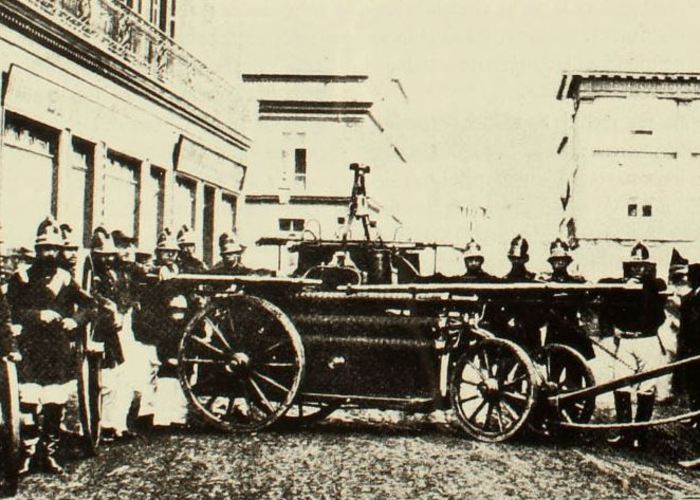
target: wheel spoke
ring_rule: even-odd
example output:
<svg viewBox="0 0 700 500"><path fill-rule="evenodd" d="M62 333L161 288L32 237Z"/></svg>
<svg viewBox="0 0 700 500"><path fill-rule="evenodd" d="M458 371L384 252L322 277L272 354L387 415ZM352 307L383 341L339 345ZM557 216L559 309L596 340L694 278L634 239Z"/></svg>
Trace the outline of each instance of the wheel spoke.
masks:
<svg viewBox="0 0 700 500"><path fill-rule="evenodd" d="M523 381L527 379L527 375L524 374L517 377L512 380L505 382L502 387L505 389L509 389L515 386Z"/></svg>
<svg viewBox="0 0 700 500"><path fill-rule="evenodd" d="M481 396L478 395L474 395L460 400L460 405L464 405L464 404L477 398Z"/></svg>
<svg viewBox="0 0 700 500"><path fill-rule="evenodd" d="M253 389L269 413L274 413L274 408L272 404L256 382L251 378L249 381L250 385Z"/></svg>
<svg viewBox="0 0 700 500"><path fill-rule="evenodd" d="M496 404L497 416L497 420L500 433L501 432L503 432L504 428L503 421L503 417L502 413L501 404L502 403L498 402Z"/></svg>
<svg viewBox="0 0 700 500"><path fill-rule="evenodd" d="M502 397L511 401L516 401L519 403L527 403L528 398L524 395L516 393L514 393L506 391L502 391L501 393Z"/></svg>
<svg viewBox="0 0 700 500"><path fill-rule="evenodd" d="M487 430L490 424L491 418L493 413L494 405L493 403L492 403L488 405L488 407L484 423L484 429L486 429Z"/></svg>
<svg viewBox="0 0 700 500"><path fill-rule="evenodd" d="M233 350L223 334L216 324L209 319L210 318L205 318L205 322L210 326L217 336L228 350L231 351Z"/></svg>
<svg viewBox="0 0 700 500"><path fill-rule="evenodd" d="M220 355L225 356L225 352L220 349L210 344L203 339L195 335L194 335L190 337L190 338L201 345L214 352L215 352Z"/></svg>
<svg viewBox="0 0 700 500"><path fill-rule="evenodd" d="M262 380L284 392L289 392L289 389L284 386L275 380L255 370L252 371L252 375Z"/></svg>
<svg viewBox="0 0 700 500"><path fill-rule="evenodd" d="M280 347L284 344L284 341L281 341L277 342L271 346L265 349L261 352L261 356L269 353L275 350Z"/></svg>
<svg viewBox="0 0 700 500"><path fill-rule="evenodd" d="M473 363L472 361L467 361L467 364L474 370L475 370L483 382L484 380L485 382L485 378L480 368L476 367Z"/></svg>
<svg viewBox="0 0 700 500"><path fill-rule="evenodd" d="M506 410L513 422L517 422L520 418L520 413L519 413L508 403L504 401L500 401L500 402Z"/></svg>
<svg viewBox="0 0 700 500"><path fill-rule="evenodd" d="M266 363L262 363L261 366L272 367L295 367L295 363L281 362L268 362Z"/></svg>
<svg viewBox="0 0 700 500"><path fill-rule="evenodd" d="M487 404L486 400L482 400L482 401L468 418L467 420L468 420L473 422L475 417L477 416L486 405Z"/></svg>
<svg viewBox="0 0 700 500"><path fill-rule="evenodd" d="M182 361L183 363L200 364L204 364L225 365L227 361L221 360L209 359L203 358L183 358Z"/></svg>

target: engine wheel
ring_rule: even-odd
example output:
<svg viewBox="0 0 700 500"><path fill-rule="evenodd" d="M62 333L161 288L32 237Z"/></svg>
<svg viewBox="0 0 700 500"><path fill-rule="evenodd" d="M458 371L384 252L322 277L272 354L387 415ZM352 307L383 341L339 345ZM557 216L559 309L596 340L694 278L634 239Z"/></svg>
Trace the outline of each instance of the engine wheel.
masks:
<svg viewBox="0 0 700 500"><path fill-rule="evenodd" d="M537 411L537 416L532 426L533 430L548 433L552 432L551 421L577 423L588 423L592 417L595 407L595 396L568 401L556 404L548 402L547 398L594 386L596 382L593 374L584 357L576 350L566 345L553 343L547 345L537 353L534 359L543 380L543 385L542 389L546 396L541 402Z"/></svg>
<svg viewBox="0 0 700 500"><path fill-rule="evenodd" d="M470 436L481 441L492 442L504 441L518 432L529 417L537 398L539 386L537 374L529 357L523 349L511 341L497 338L486 338L478 342L461 356L454 365L450 388L452 403L462 429Z"/></svg>
<svg viewBox="0 0 700 500"><path fill-rule="evenodd" d="M187 326L180 344L178 362L179 377L185 393L193 408L205 422L225 431L256 431L271 425L289 410L298 392L304 375L305 361L304 351L300 336L289 318L278 308L266 300L251 296L238 295L211 301L193 317Z"/></svg>
<svg viewBox="0 0 700 500"><path fill-rule="evenodd" d="M12 361L2 360L0 364L0 402L3 422L2 435L2 446L4 465L5 488L8 494L12 495L16 494L18 483L18 473L20 457L21 440L20 435L20 408L19 389L16 366Z"/></svg>
<svg viewBox="0 0 700 500"><path fill-rule="evenodd" d="M79 350L77 363L78 375L78 397L80 417L84 447L88 454L92 455L96 454L101 435L101 423L102 401L101 378L102 352L94 352L84 347Z"/></svg>

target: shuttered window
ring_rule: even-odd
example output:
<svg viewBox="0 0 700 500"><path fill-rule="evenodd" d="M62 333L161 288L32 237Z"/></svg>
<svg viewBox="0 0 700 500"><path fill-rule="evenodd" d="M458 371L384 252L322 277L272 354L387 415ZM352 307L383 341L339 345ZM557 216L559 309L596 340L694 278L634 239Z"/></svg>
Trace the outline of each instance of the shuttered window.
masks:
<svg viewBox="0 0 700 500"><path fill-rule="evenodd" d="M104 171L104 203L103 208L104 218L103 222L109 230L120 230L129 235L134 235L136 231L136 224L138 212L138 162L110 152L107 157L106 167Z"/></svg>
<svg viewBox="0 0 700 500"><path fill-rule="evenodd" d="M9 250L22 246L33 247L37 226L47 215L52 213L52 206L57 138L57 132L8 114L4 132L4 143L0 184L0 221L5 248Z"/></svg>
<svg viewBox="0 0 700 500"><path fill-rule="evenodd" d="M143 212L143 218L144 226L140 228L139 241L140 248L146 251L153 251L156 245L157 239L157 235L163 230L164 204L165 176L164 170L156 167L152 167L150 175L145 177L145 184L142 190L142 196L140 208Z"/></svg>
<svg viewBox="0 0 700 500"><path fill-rule="evenodd" d="M175 184L173 205L174 223L174 227L170 229L176 232L182 225L187 224L191 229L196 229L195 207L196 199L196 181L182 177L178 177Z"/></svg>

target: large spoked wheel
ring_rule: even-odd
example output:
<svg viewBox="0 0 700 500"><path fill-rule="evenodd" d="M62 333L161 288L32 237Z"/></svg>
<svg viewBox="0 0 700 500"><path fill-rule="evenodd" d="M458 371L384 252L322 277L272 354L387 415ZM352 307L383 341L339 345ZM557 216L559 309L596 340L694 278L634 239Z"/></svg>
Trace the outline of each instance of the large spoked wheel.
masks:
<svg viewBox="0 0 700 500"><path fill-rule="evenodd" d="M302 427L314 424L323 420L332 414L340 406L332 403L319 403L295 402L278 421L278 425L286 427Z"/></svg>
<svg viewBox="0 0 700 500"><path fill-rule="evenodd" d="M96 454L99 445L101 434L101 422L102 402L101 379L102 351L93 348L89 339L84 339L83 344L79 348L77 356L78 386L78 399L84 449L89 454Z"/></svg>
<svg viewBox="0 0 700 500"><path fill-rule="evenodd" d="M271 302L253 296L237 295L211 301L193 317L187 326L180 345L178 365L180 380L186 395L194 409L206 422L226 431L255 431L269 426L289 410L299 390L304 374L305 360L303 346L298 332L287 316Z"/></svg>
<svg viewBox="0 0 700 500"><path fill-rule="evenodd" d="M0 401L3 425L2 432L2 448L4 467L3 471L8 494L14 494L17 489L21 442L20 435L20 409L19 388L15 363L3 359L0 363Z"/></svg>
<svg viewBox="0 0 700 500"><path fill-rule="evenodd" d="M518 432L527 420L537 399L539 384L536 371L526 352L516 344L504 339L488 338L479 341L459 358L454 366L450 388L453 408L457 414L460 425L468 435L479 440L489 442L498 442L506 440Z"/></svg>
<svg viewBox="0 0 700 500"><path fill-rule="evenodd" d="M542 389L546 398L594 386L595 378L584 357L576 350L566 345L553 343L545 346L534 358L543 380L543 385ZM595 396L591 396L560 403L549 403L543 397L536 419L533 423L533 430L551 432L551 422L588 423L592 417L595 407Z"/></svg>

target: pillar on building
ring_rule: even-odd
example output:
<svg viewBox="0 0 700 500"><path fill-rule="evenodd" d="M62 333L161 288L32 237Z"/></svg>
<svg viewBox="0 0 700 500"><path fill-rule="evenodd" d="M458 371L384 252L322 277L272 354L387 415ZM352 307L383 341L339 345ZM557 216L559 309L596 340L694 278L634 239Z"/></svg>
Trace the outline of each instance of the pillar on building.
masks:
<svg viewBox="0 0 700 500"><path fill-rule="evenodd" d="M67 177L70 173L73 149L72 142L72 133L70 129L64 129L59 133L57 149L56 162L54 173L54 195L52 198L52 211L55 215L57 220L62 221L66 218L64 212L66 204L66 200L71 196L69 189L70 184Z"/></svg>
<svg viewBox="0 0 700 500"><path fill-rule="evenodd" d="M91 194L89 203L91 204L87 211L90 217L89 225L91 233L99 225L104 223L104 174L106 166L107 156L107 147L105 141L100 141L95 145L90 180L90 186Z"/></svg>
<svg viewBox="0 0 700 500"><path fill-rule="evenodd" d="M173 169L168 169L164 171L164 193L163 228L169 228L172 232L177 230L173 227L174 219L174 206L173 208L174 200L175 176Z"/></svg>
<svg viewBox="0 0 700 500"><path fill-rule="evenodd" d="M138 212L136 222L136 229L134 237L136 238L138 247L141 246L143 239L143 234L148 224L146 219L149 215L147 211L143 209L143 204L146 197L146 187L150 179L151 163L149 159L144 159L141 163L139 171L138 194L139 203L137 205Z"/></svg>
<svg viewBox="0 0 700 500"><path fill-rule="evenodd" d="M205 194L204 192L205 184L199 179L196 184L195 203L195 227L194 229L196 237L196 241L201 242L197 246L196 250L199 258L203 258L203 241L204 228L206 223L205 218L205 211L204 207L205 201Z"/></svg>

